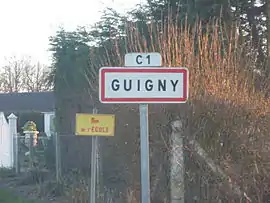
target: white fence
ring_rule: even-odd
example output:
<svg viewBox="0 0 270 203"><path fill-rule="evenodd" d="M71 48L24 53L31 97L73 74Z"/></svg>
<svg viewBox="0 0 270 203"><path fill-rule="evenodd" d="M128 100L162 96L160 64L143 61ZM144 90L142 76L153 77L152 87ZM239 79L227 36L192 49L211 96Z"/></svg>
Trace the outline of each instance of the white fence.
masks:
<svg viewBox="0 0 270 203"><path fill-rule="evenodd" d="M9 168L13 168L14 166L14 140L14 136L17 135L17 117L13 114L11 114L8 118L9 121L7 122L3 112L0 112L0 167Z"/></svg>

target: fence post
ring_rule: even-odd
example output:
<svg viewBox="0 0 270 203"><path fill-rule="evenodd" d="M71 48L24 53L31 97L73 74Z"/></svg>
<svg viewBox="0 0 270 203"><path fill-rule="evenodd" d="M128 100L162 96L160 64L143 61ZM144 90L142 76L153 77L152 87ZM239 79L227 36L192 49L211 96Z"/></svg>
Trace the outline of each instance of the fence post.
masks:
<svg viewBox="0 0 270 203"><path fill-rule="evenodd" d="M23 132L25 134L25 138L26 144L29 148L29 168L32 169L34 165L34 146L36 146L37 134L40 132L36 131L27 131L27 130Z"/></svg>
<svg viewBox="0 0 270 203"><path fill-rule="evenodd" d="M184 203L185 201L185 187L184 180L185 173L184 162L184 148L183 143L184 145L183 139L184 135L183 134L183 122L180 120L176 120L171 123L172 132L171 135L171 166L170 179L171 199L171 203Z"/></svg>
<svg viewBox="0 0 270 203"><path fill-rule="evenodd" d="M16 173L19 173L18 164L18 147L17 130L17 116L16 116L12 113L8 116L9 126L10 138L11 144L10 148L11 152L11 160L10 160L14 169L15 166ZM15 140L15 146L14 143L14 138Z"/></svg>
<svg viewBox="0 0 270 203"><path fill-rule="evenodd" d="M34 159L33 156L34 158L33 153L33 141L34 141L33 137L33 133L29 133L30 138L29 136L29 143L30 141L29 146L29 168L32 169L33 167L34 160L32 159Z"/></svg>

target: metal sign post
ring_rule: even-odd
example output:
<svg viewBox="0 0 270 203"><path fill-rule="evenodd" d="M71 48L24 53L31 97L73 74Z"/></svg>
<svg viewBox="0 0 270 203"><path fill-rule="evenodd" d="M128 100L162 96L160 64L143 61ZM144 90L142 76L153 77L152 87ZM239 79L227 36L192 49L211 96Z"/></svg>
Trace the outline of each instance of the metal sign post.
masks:
<svg viewBox="0 0 270 203"><path fill-rule="evenodd" d="M140 104L139 108L140 110L140 145L141 151L140 155L141 159L141 202L144 203L149 203L150 201L150 180L149 153L149 138L148 111L148 104Z"/></svg>
<svg viewBox="0 0 270 203"><path fill-rule="evenodd" d="M98 136L92 136L92 143L91 160L91 181L90 185L91 185L90 191L90 195L89 202L91 203L95 203L96 197L96 179L97 171L96 173L97 165L97 150L98 140ZM97 110L95 107L93 110L93 114L97 114Z"/></svg>

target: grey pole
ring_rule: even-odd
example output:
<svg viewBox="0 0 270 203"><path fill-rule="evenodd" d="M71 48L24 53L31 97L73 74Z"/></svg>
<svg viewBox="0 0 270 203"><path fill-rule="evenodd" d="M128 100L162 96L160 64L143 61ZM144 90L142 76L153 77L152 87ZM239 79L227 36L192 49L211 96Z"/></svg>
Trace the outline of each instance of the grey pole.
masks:
<svg viewBox="0 0 270 203"><path fill-rule="evenodd" d="M90 191L90 195L89 202L91 203L95 203L96 199L96 174L97 165L96 167L97 161L97 136L92 136L92 144L91 161L91 176ZM93 114L95 114L97 113L97 109L95 107L93 110Z"/></svg>
<svg viewBox="0 0 270 203"><path fill-rule="evenodd" d="M19 174L20 173L19 166L19 155L18 157L19 153L19 148L18 144L19 145L18 141L19 137L19 134L15 134L14 138L15 136L15 166L16 174Z"/></svg>
<svg viewBox="0 0 270 203"><path fill-rule="evenodd" d="M60 137L60 133L59 135L56 131L54 137L55 141L55 145L56 157L56 178L57 184L60 184L60 182L62 178L62 172L61 157L61 150L60 146L61 148Z"/></svg>
<svg viewBox="0 0 270 203"><path fill-rule="evenodd" d="M30 138L29 151L30 155L29 153L29 167L32 171L33 167L34 155L33 156L34 151L33 146L33 142L34 138L33 140L34 132L30 132L29 135L30 133Z"/></svg>
<svg viewBox="0 0 270 203"><path fill-rule="evenodd" d="M150 181L149 162L149 139L148 120L148 104L140 104L140 141L141 155L140 153L141 159L141 203L150 203Z"/></svg>
<svg viewBox="0 0 270 203"><path fill-rule="evenodd" d="M141 104L139 105L140 115L140 147L141 151L140 155L141 163L141 203L150 203L150 183L149 154L149 134L148 115L148 104ZM129 67L133 67L127 64L124 66Z"/></svg>

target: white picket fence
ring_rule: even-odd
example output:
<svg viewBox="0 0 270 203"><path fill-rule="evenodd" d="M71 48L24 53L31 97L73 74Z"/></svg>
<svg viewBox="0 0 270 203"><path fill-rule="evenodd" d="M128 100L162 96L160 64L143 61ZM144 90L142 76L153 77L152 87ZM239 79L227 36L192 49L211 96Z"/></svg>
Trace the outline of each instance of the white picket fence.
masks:
<svg viewBox="0 0 270 203"><path fill-rule="evenodd" d="M13 114L9 115L8 119L8 123L5 117L3 112L0 112L0 168L13 168L14 166L14 149L13 151L14 145L14 136L18 135L17 134L17 117Z"/></svg>

